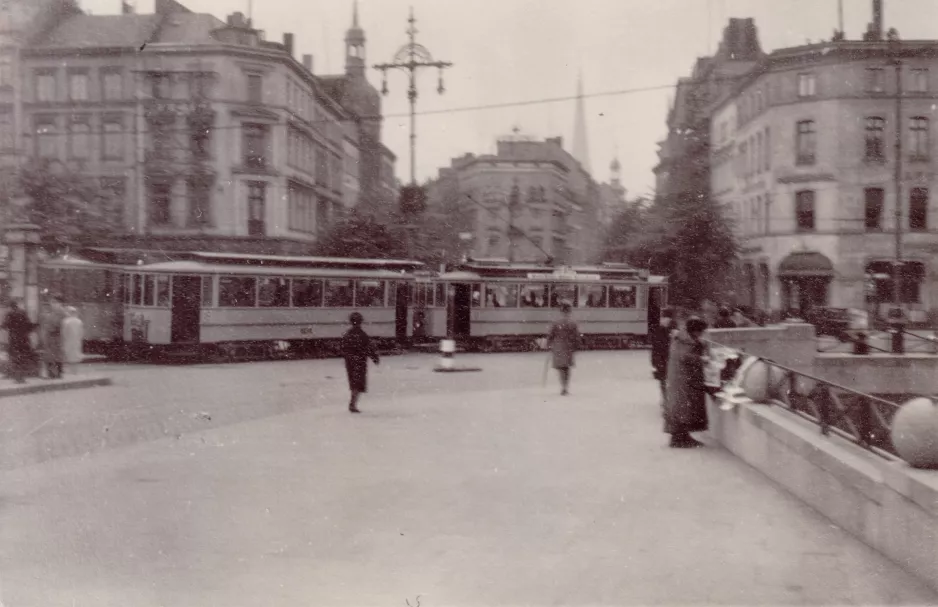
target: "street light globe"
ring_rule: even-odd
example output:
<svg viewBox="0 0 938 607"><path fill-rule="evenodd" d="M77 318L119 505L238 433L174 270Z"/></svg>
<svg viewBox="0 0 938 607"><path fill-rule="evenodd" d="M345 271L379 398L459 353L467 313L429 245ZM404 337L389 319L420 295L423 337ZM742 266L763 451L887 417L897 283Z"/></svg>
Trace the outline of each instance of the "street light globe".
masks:
<svg viewBox="0 0 938 607"><path fill-rule="evenodd" d="M461 232L459 235L460 240L464 241L468 241L472 239L474 235L470 232Z"/></svg>

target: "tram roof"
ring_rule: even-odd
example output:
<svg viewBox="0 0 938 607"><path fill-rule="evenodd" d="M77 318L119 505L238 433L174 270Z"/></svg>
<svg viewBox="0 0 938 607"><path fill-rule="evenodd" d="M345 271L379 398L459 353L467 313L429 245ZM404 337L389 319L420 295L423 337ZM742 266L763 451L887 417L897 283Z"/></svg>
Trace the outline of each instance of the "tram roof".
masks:
<svg viewBox="0 0 938 607"><path fill-rule="evenodd" d="M596 265L557 266L531 263L511 263L494 260L473 260L453 266L450 272L465 272L474 273L483 278L524 278L571 279L575 280L579 277L583 279L620 280L638 279L643 280L648 278L647 271L634 268L625 264L607 263Z"/></svg>
<svg viewBox="0 0 938 607"><path fill-rule="evenodd" d="M191 260L181 260L179 261L162 262L123 268L128 272L202 275L207 274L283 277L340 278L366 278L388 280L399 280L412 277L392 270L384 269L327 268L278 266L274 267L262 267L240 264L207 263Z"/></svg>

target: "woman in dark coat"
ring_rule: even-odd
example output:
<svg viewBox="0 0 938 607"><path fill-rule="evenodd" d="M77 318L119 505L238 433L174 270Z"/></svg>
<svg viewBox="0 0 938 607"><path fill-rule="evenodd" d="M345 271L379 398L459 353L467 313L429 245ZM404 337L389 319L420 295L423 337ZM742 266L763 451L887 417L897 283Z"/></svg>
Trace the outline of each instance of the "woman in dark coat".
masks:
<svg viewBox="0 0 938 607"><path fill-rule="evenodd" d="M574 365L574 354L578 350L580 337L577 324L571 320L571 305L564 302L561 306L562 319L553 324L548 335L548 345L551 349L553 354L553 366L559 372L562 390L561 395L569 395L568 391L571 369Z"/></svg>
<svg viewBox="0 0 938 607"><path fill-rule="evenodd" d="M671 435L670 448L695 448L703 445L691 437L690 433L708 430L708 422L706 406L706 394L715 392L719 389L706 386L704 379L704 369L707 347L701 338L708 325L701 318L693 317L687 320L684 330L675 334L672 339L667 371L667 385L664 415L665 419L665 432Z"/></svg>
<svg viewBox="0 0 938 607"><path fill-rule="evenodd" d="M349 319L351 327L342 338L342 352L345 362L351 396L349 411L353 413L360 413L357 404L360 394L367 392L367 359L371 358L376 365L380 364L380 360L376 350L369 337L362 329L363 317L359 312L353 312Z"/></svg>
<svg viewBox="0 0 938 607"><path fill-rule="evenodd" d="M667 369L671 336L674 328L673 323L673 312L670 308L666 308L661 311L659 324L650 328L651 361L654 378L659 381L661 388L663 400L666 394L666 385ZM662 407L665 405L662 399Z"/></svg>
<svg viewBox="0 0 938 607"><path fill-rule="evenodd" d="M27 315L19 306L19 302L14 300L10 305L10 309L3 321L2 328L8 331L8 349L10 368L10 376L18 383L24 383L28 368L33 359L33 353L30 341L30 334L39 326L32 322Z"/></svg>

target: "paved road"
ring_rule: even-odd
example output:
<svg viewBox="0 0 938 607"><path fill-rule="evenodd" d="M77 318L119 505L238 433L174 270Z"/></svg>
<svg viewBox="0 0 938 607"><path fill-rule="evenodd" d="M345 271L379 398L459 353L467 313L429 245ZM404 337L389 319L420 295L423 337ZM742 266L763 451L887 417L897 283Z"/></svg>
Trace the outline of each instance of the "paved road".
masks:
<svg viewBox="0 0 938 607"><path fill-rule="evenodd" d="M719 448L678 452L665 448L646 352L590 353L581 356L569 399L540 386L543 355L464 357L485 367L481 374L432 374L433 357L386 358L358 417L345 412L339 361L114 370L116 387L77 391L58 401L40 395L0 401L7 452L23 460L0 473L0 600L7 607L43 606L366 605L420 605L851 604L936 604L936 595ZM40 444L58 449L72 430L86 433L71 441L77 457L36 456ZM107 420L123 440L99 443L87 420ZM29 416L55 420L36 430L19 418ZM16 434L23 427L44 439L36 444ZM156 441L146 428L154 423L169 433Z"/></svg>

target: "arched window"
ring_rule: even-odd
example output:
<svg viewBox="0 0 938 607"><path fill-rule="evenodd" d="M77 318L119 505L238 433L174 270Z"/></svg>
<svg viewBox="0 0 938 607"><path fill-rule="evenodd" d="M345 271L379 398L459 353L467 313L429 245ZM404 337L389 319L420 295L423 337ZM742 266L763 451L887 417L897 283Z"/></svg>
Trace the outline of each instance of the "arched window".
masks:
<svg viewBox="0 0 938 607"><path fill-rule="evenodd" d="M796 220L797 232L809 232L815 230L815 192L811 190L803 190L796 192L795 208Z"/></svg>
<svg viewBox="0 0 938 607"><path fill-rule="evenodd" d="M929 122L928 118L919 116L910 118L910 133L909 152L911 160L927 160L929 153Z"/></svg>
<svg viewBox="0 0 938 607"><path fill-rule="evenodd" d="M884 133L885 127L885 119L878 116L875 116L866 118L865 143L865 159L868 161L875 161L882 162L885 158L885 137Z"/></svg>

